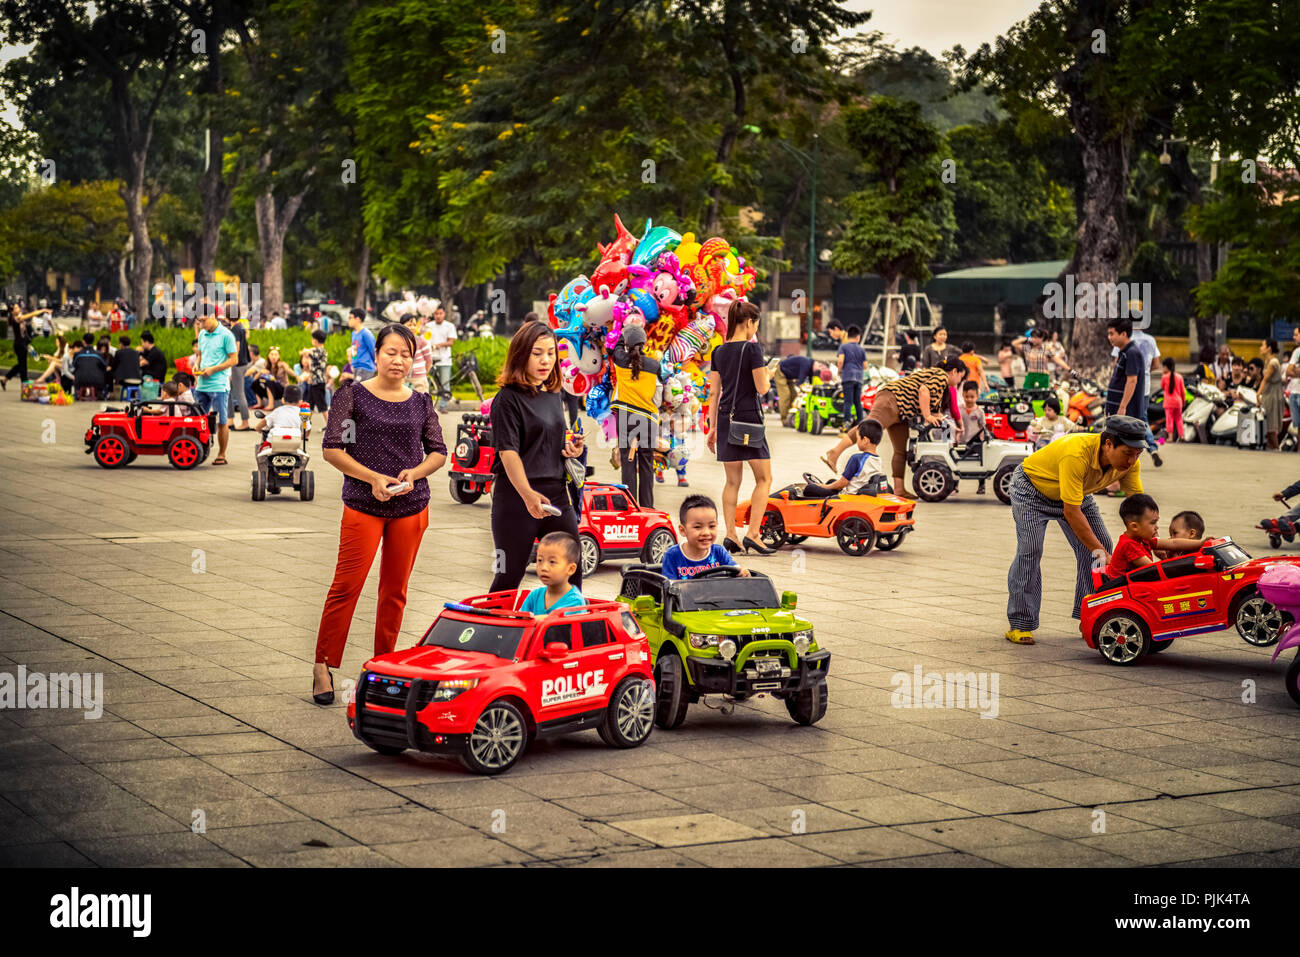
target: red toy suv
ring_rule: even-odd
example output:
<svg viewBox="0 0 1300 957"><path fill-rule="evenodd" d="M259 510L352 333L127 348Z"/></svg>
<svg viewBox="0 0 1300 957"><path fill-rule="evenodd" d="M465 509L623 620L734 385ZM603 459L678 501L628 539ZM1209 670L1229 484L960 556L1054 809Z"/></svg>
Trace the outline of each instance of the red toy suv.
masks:
<svg viewBox="0 0 1300 957"><path fill-rule="evenodd" d="M1094 593L1084 599L1081 612L1081 632L1086 643L1114 665L1131 665L1148 653L1158 653L1173 645L1174 638L1221 630L1234 626L1244 641L1258 648L1277 644L1282 631L1292 623L1290 615L1277 609L1259 593L1258 582L1266 567L1282 563L1300 564L1300 559L1275 558L1253 559L1229 538L1210 539L1199 552L1167 559L1133 569L1120 578L1105 580L1101 571L1093 570Z"/></svg>
<svg viewBox="0 0 1300 957"><path fill-rule="evenodd" d="M581 549L583 576L590 575L603 561L615 559L631 559L647 564L659 564L667 550L677 543L671 517L665 511L638 506L624 484L588 483L583 488L584 507L579 522L579 541Z"/></svg>
<svg viewBox="0 0 1300 957"><path fill-rule="evenodd" d="M610 601L595 601L540 616L514 611L527 592L502 591L447 604L416 647L373 658L366 663L346 714L356 738L383 755L396 755L409 748L432 753L457 755L468 769L483 775L508 771L536 737L593 729L612 747L629 748L643 744L653 728L655 694L648 641L625 605Z"/></svg>
<svg viewBox="0 0 1300 957"><path fill-rule="evenodd" d="M111 469L128 464L140 454L165 455L175 468L185 470L193 468L204 460L210 451L215 412L205 416L197 411L191 404L160 400L131 401L127 409L108 409L95 415L85 435L86 453L91 455L100 466ZM145 408L156 409L162 407L161 414L146 413Z"/></svg>

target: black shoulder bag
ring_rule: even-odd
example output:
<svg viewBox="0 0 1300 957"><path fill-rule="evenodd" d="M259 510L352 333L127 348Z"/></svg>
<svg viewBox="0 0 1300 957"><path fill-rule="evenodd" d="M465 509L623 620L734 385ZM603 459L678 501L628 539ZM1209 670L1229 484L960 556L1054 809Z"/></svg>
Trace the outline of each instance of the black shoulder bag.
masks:
<svg viewBox="0 0 1300 957"><path fill-rule="evenodd" d="M737 419L734 405L729 429L728 440L730 444L743 447L749 447L761 445L765 440L765 426L763 422L761 407L756 393L755 397L756 409L758 419L757 423L750 423ZM745 342L742 347L736 378L736 394L738 398L741 375L745 370L744 361L749 343Z"/></svg>

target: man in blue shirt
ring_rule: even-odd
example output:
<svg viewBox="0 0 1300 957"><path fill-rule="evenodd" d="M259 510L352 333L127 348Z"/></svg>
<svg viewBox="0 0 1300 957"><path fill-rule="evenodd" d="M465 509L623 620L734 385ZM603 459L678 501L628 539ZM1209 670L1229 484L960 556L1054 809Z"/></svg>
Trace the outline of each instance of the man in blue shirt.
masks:
<svg viewBox="0 0 1300 957"><path fill-rule="evenodd" d="M217 413L219 452L212 465L225 465L229 431L228 420L231 370L238 362L238 348L235 337L229 329L223 326L214 314L207 314L200 319L201 328L198 337L200 367L195 372L197 380L194 390L196 402L204 415L215 409Z"/></svg>
<svg viewBox="0 0 1300 957"><path fill-rule="evenodd" d="M847 331L846 340L838 349L837 359L843 391L843 414L845 431L857 423L862 416L861 399L866 353L860 344L861 328L853 324Z"/></svg>
<svg viewBox="0 0 1300 957"><path fill-rule="evenodd" d="M1116 318L1107 321L1107 333L1110 343L1117 349L1116 362L1107 391L1105 412L1107 416L1116 414L1140 418L1144 367L1143 357L1140 348L1132 340L1132 324L1130 319Z"/></svg>
<svg viewBox="0 0 1300 957"><path fill-rule="evenodd" d="M372 333L364 327L365 313L361 308L353 308L349 315L348 324L352 331L351 339L352 349L351 364L356 382L364 381L376 375L376 360L375 339Z"/></svg>

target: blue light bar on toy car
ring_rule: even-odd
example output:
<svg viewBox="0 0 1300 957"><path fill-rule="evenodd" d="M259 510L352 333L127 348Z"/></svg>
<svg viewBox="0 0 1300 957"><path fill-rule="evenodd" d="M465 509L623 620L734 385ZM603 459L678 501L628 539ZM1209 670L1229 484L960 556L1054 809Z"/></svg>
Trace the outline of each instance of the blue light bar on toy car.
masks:
<svg viewBox="0 0 1300 957"><path fill-rule="evenodd" d="M449 601L444 603L444 609L480 614L482 610L463 603Z"/></svg>

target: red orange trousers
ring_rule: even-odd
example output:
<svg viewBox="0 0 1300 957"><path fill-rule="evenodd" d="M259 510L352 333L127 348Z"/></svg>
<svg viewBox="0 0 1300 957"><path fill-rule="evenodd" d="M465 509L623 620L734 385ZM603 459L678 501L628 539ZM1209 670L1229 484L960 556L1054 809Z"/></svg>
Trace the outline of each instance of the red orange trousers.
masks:
<svg viewBox="0 0 1300 957"><path fill-rule="evenodd" d="M316 663L325 662L332 668L340 667L355 608L381 541L383 545L381 560L373 653L377 655L393 651L401 628L409 580L422 537L428 525L428 510L400 518L380 518L344 506L336 571L327 596L318 631Z"/></svg>

